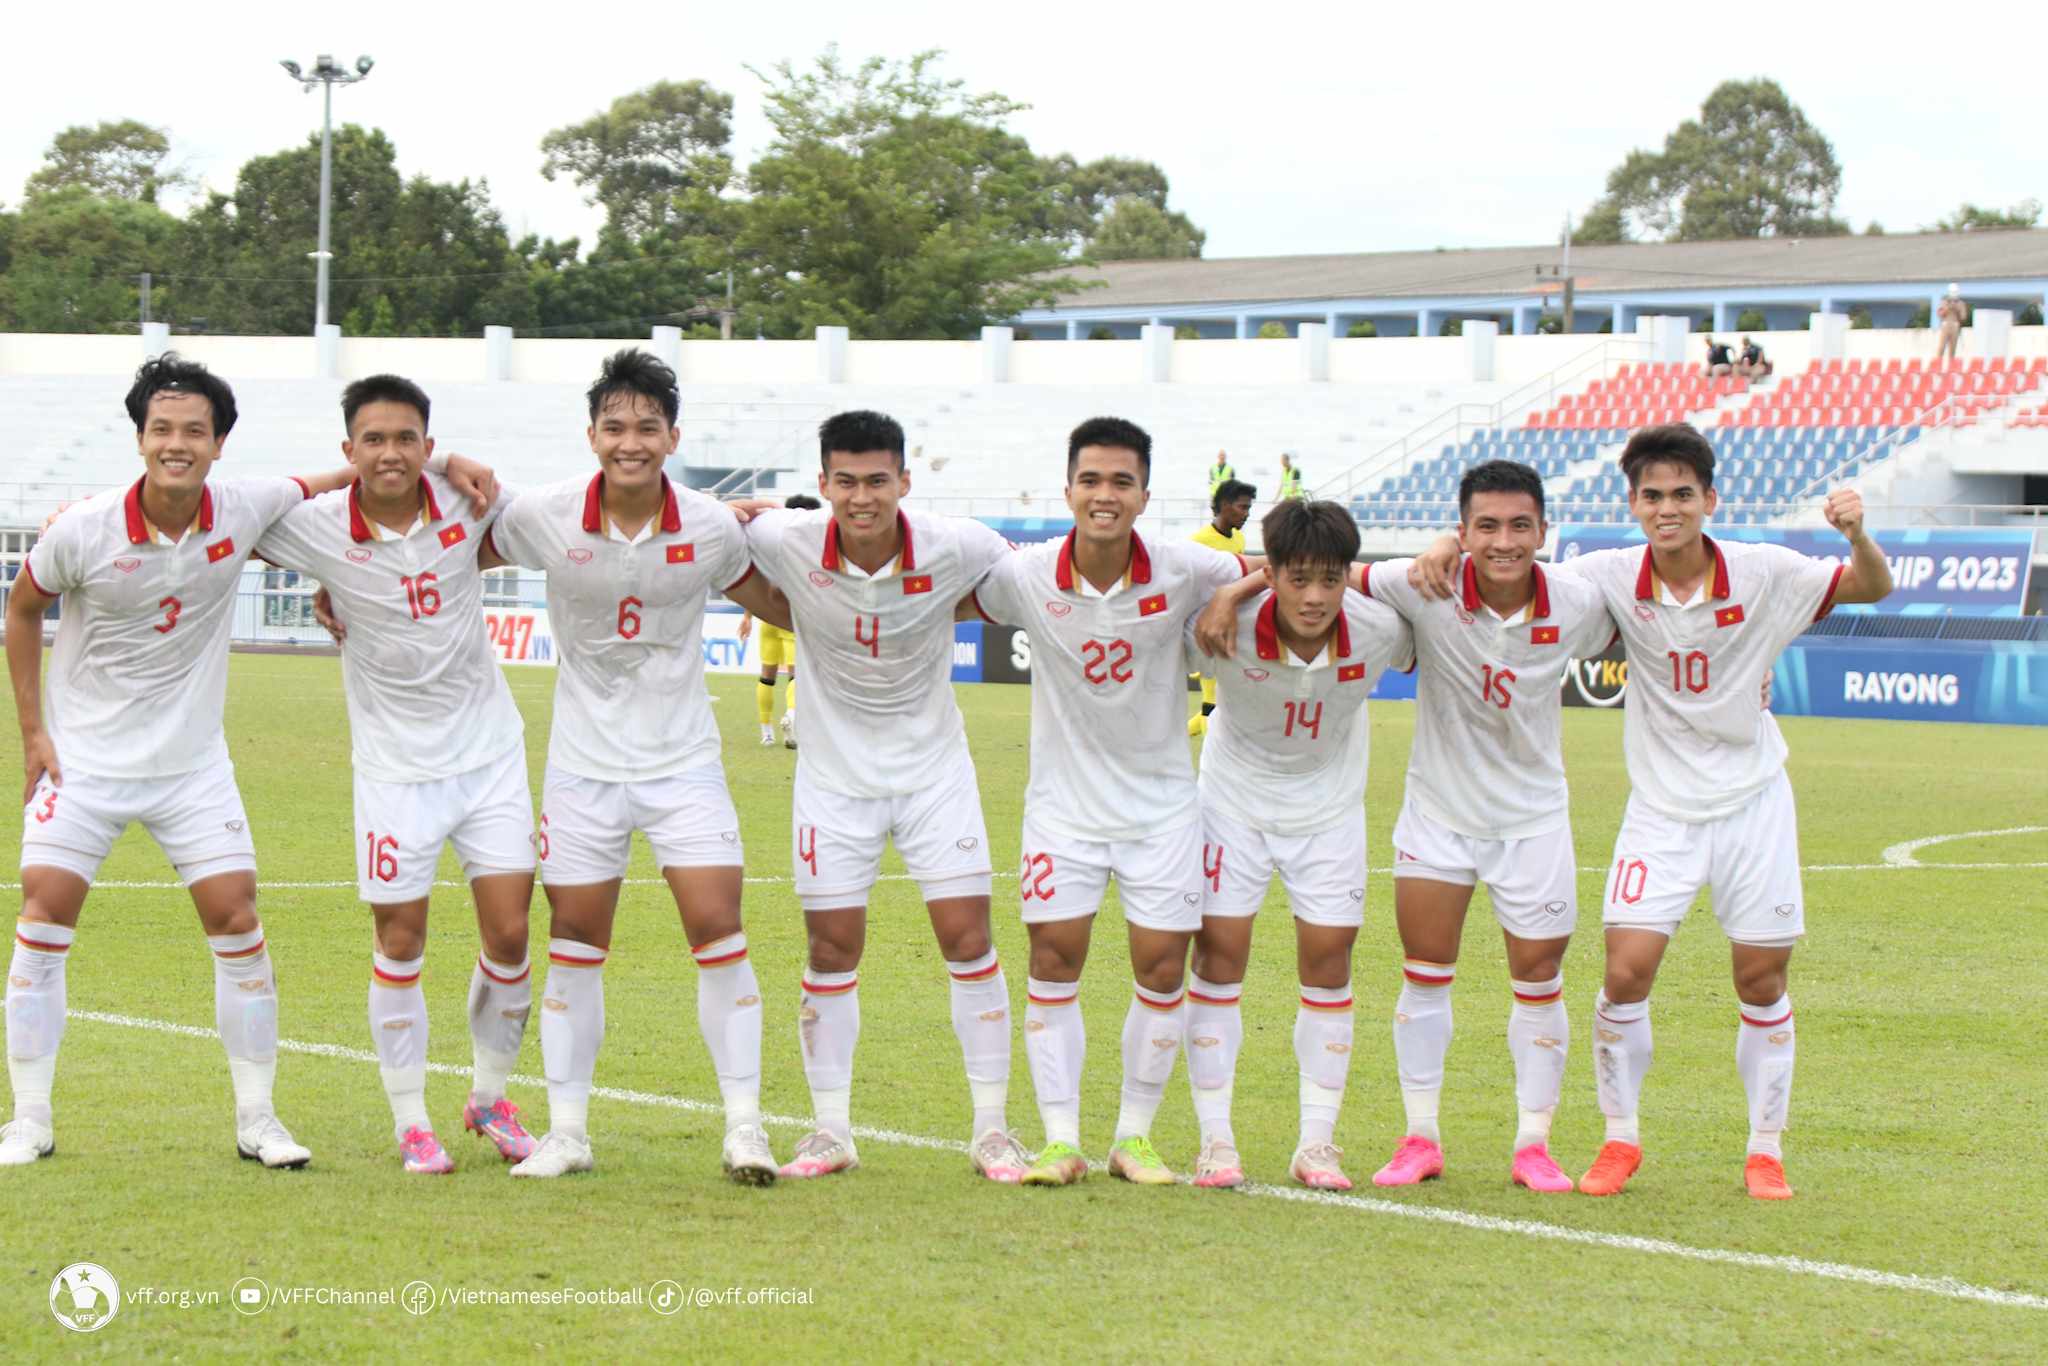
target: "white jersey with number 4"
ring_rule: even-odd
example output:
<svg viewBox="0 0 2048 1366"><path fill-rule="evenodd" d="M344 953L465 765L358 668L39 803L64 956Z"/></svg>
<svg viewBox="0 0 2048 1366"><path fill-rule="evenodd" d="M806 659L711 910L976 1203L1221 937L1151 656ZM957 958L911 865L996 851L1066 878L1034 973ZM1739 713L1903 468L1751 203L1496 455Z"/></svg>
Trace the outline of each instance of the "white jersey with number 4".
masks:
<svg viewBox="0 0 2048 1366"><path fill-rule="evenodd" d="M42 695L44 720L61 768L110 778L161 779L227 761L222 723L228 651L243 564L268 527L306 497L301 481L283 478L213 481L203 489L197 521L174 543L148 524L142 505L142 480L124 490L103 492L62 513L31 549L22 572L39 591L62 599L54 649Z"/></svg>
<svg viewBox="0 0 2048 1366"><path fill-rule="evenodd" d="M344 691L351 723L353 766L360 775L379 782L414 783L440 780L482 768L522 741L523 724L492 650L481 608L482 575L476 557L496 508L479 520L441 475L422 476L423 514L407 535L372 526L360 509L357 483L300 505L274 524L256 547L262 559L316 578L327 588L347 633L342 650Z"/></svg>
<svg viewBox="0 0 2048 1366"><path fill-rule="evenodd" d="M1211 659L1190 647L1189 662L1207 664L1215 673L1218 700L1203 744L1198 783L1202 805L1261 832L1291 836L1315 834L1353 818L1363 801L1368 775L1370 732L1365 720L1367 699L1385 670L1412 668L1415 648L1408 624L1391 609L1346 588L1337 625L1324 651L1304 662L1279 638L1277 598L1270 590L1239 606L1236 652L1228 661Z"/></svg>
<svg viewBox="0 0 2048 1366"><path fill-rule="evenodd" d="M634 539L621 536L604 513L602 474L524 491L505 506L486 537L505 560L546 573L546 602L560 657L548 763L577 776L605 782L632 782L673 775L719 760L719 734L705 688L702 631L706 600L746 578L750 568L743 532L730 510L709 497L662 482L662 509Z"/></svg>
<svg viewBox="0 0 2048 1366"><path fill-rule="evenodd" d="M1533 566L1534 595L1524 611L1506 620L1482 602L1475 565L1465 557L1451 598L1428 600L1407 582L1408 560L1391 560L1368 567L1367 590L1413 625L1418 666L1416 727L1406 779L1406 797L1428 818L1474 840L1516 840L1558 829L1569 822L1568 796L1561 741L1562 682L1573 660L1598 655L1616 634L1605 601L1591 584Z"/></svg>
<svg viewBox="0 0 2048 1366"><path fill-rule="evenodd" d="M1027 819L1040 829L1074 840L1110 842L1140 839L1190 823L1199 816L1194 773L1186 742L1188 670L1183 649L1184 624L1207 604L1216 590L1244 574L1243 560L1188 541L1149 545L1134 533L1126 578L1104 596L1074 569L1072 531L1064 539L1024 548L996 567L975 595L986 619L1026 629L1032 646L1030 773L1025 802Z"/></svg>
<svg viewBox="0 0 2048 1366"><path fill-rule="evenodd" d="M1763 707L1762 682L1786 646L1830 611L1844 565L1808 557L1782 546L1703 539L1711 569L1691 600L1680 604L1655 573L1649 547L1598 550L1557 565L1557 577L1578 576L1599 588L1627 646L1629 678L1625 701L1624 750L1633 796L1667 817L1692 824L1716 820L1741 810L1782 771L1787 749L1774 717Z"/></svg>
<svg viewBox="0 0 2048 1366"><path fill-rule="evenodd" d="M844 556L830 510L811 511L771 510L755 514L744 529L755 563L788 598L796 631L798 690L796 721L802 740L798 761L813 784L827 791L865 799L924 792L942 780L966 749L965 729L951 686L955 605L1010 551L1004 537L978 521L899 509L900 554L871 577Z"/></svg>

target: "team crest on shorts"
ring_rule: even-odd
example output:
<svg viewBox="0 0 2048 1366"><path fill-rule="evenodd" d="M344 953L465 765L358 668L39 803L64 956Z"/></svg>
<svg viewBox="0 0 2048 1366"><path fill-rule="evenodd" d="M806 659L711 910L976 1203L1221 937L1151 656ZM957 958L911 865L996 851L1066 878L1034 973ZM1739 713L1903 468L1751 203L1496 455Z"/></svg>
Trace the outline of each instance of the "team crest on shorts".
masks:
<svg viewBox="0 0 2048 1366"><path fill-rule="evenodd" d="M1781 918L1791 918L1796 909L1796 905L1792 903L1784 903L1774 907L1774 913Z"/></svg>
<svg viewBox="0 0 2048 1366"><path fill-rule="evenodd" d="M974 837L963 837L956 842L956 847L965 852L970 852L978 846L978 839Z"/></svg>
<svg viewBox="0 0 2048 1366"><path fill-rule="evenodd" d="M1566 902L1561 900L1554 900L1544 904L1542 908L1548 915L1555 917L1563 916L1567 908Z"/></svg>
<svg viewBox="0 0 2048 1366"><path fill-rule="evenodd" d="M1201 899L1199 893L1186 893L1183 898L1184 902L1191 906L1199 905Z"/></svg>
<svg viewBox="0 0 2048 1366"><path fill-rule="evenodd" d="M368 548L355 547L345 551L346 558L355 563L362 564L369 562L372 557L372 552Z"/></svg>
<svg viewBox="0 0 2048 1366"><path fill-rule="evenodd" d="M571 563L580 565L589 563L593 558L593 551L583 548L575 548L567 551L567 557Z"/></svg>
<svg viewBox="0 0 2048 1366"><path fill-rule="evenodd" d="M226 829L232 832L240 833L244 828L246 822L239 820L230 820L225 823Z"/></svg>
<svg viewBox="0 0 2048 1366"><path fill-rule="evenodd" d="M1364 890L1360 888L1349 889L1348 896L1355 902L1363 902Z"/></svg>

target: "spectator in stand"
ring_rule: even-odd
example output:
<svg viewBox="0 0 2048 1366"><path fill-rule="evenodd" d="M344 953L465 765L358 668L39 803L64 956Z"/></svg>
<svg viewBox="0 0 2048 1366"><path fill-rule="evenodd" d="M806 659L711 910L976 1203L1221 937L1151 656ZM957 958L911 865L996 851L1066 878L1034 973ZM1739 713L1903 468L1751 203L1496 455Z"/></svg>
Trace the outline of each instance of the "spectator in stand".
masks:
<svg viewBox="0 0 2048 1366"><path fill-rule="evenodd" d="M1748 379L1758 379L1766 377L1773 373L1773 364L1766 357L1761 347L1752 338L1745 336L1734 371L1738 375Z"/></svg>
<svg viewBox="0 0 2048 1366"><path fill-rule="evenodd" d="M1293 463L1291 453L1282 453L1280 460L1281 467L1279 496L1281 500L1299 500L1305 497L1300 469Z"/></svg>
<svg viewBox="0 0 2048 1366"><path fill-rule="evenodd" d="M1213 500L1218 489L1224 482L1235 479L1235 469L1229 462L1225 451L1219 450L1215 463L1210 472L1209 492Z"/></svg>
<svg viewBox="0 0 2048 1366"><path fill-rule="evenodd" d="M1731 348L1724 343L1717 342L1715 338L1710 335L1706 338L1707 360L1704 373L1709 378L1731 374L1733 370L1733 360Z"/></svg>
<svg viewBox="0 0 2048 1366"><path fill-rule="evenodd" d="M1961 330L1969 321L1969 307L1961 298L1958 284L1950 283L1946 296L1940 302L1937 313L1940 332L1936 359L1955 359Z"/></svg>

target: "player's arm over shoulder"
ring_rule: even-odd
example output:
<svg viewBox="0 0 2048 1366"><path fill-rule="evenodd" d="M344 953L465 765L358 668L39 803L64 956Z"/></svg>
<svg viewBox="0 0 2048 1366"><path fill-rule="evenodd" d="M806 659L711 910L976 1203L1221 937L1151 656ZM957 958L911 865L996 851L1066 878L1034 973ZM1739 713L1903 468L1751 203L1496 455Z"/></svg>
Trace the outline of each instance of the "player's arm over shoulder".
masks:
<svg viewBox="0 0 2048 1366"><path fill-rule="evenodd" d="M1416 664L1413 628L1406 616L1386 603L1347 588L1344 601L1355 629L1365 632L1374 645L1374 652L1386 661L1386 666L1404 672L1412 671Z"/></svg>

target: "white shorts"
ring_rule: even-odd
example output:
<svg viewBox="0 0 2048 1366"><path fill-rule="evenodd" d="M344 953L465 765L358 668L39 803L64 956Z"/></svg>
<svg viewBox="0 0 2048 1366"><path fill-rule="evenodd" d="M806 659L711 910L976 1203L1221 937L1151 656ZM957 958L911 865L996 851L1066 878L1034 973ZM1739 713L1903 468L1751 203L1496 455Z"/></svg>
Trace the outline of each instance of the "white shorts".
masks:
<svg viewBox="0 0 2048 1366"><path fill-rule="evenodd" d="M546 768L537 840L540 880L551 887L606 883L626 875L633 831L644 831L660 869L738 866L744 864L737 817L720 763L710 762L670 776L626 782L611 782L582 777L551 764Z"/></svg>
<svg viewBox="0 0 2048 1366"><path fill-rule="evenodd" d="M1138 840L1111 842L1078 840L1042 830L1027 807L1022 828L1022 858L1019 875L1022 918L1027 925L1080 918L1097 913L1110 877L1114 876L1126 920L1143 928L1190 933L1200 929L1206 882L1202 860L1203 828L1200 820Z"/></svg>
<svg viewBox="0 0 2048 1366"><path fill-rule="evenodd" d="M1804 934L1803 903L1794 801L1788 777L1782 772L1738 813L1704 823L1681 822L1647 809L1634 795L1629 800L1606 878L1603 918L1606 926L1646 928L1672 934L1702 888L1711 889L1713 910L1727 937L1734 942L1770 947L1787 946Z"/></svg>
<svg viewBox="0 0 2048 1366"><path fill-rule="evenodd" d="M1213 808L1203 809L1204 917L1250 917L1259 910L1274 874L1278 872L1293 915L1304 922L1323 926L1356 928L1363 925L1367 866L1365 814L1362 804L1352 817L1327 830L1299 836L1277 835L1248 826Z"/></svg>
<svg viewBox="0 0 2048 1366"><path fill-rule="evenodd" d="M171 777L155 779L114 779L69 770L61 787L52 787L47 774L40 780L24 811L21 867L53 867L73 873L90 884L109 851L131 823L140 822L172 864L186 886L223 873L256 871L253 840L230 760L222 759L207 767Z"/></svg>
<svg viewBox="0 0 2048 1366"><path fill-rule="evenodd" d="M362 899L377 906L425 899L433 885L443 845L451 840L468 879L497 874L532 873L535 866L534 827L524 745L520 744L485 766L448 778L415 783L381 782L356 774L353 785L359 889Z"/></svg>
<svg viewBox="0 0 2048 1366"><path fill-rule="evenodd" d="M969 752L961 745L956 762L931 786L919 792L879 798L852 797L815 787L799 752L792 800L792 847L794 879L800 905L808 912L864 907L879 871L884 844L892 838L910 876L918 882L926 902L989 895L991 865L975 770Z"/></svg>
<svg viewBox="0 0 2048 1366"><path fill-rule="evenodd" d="M1554 830L1517 839L1492 840L1469 837L1434 820L1405 799L1392 834L1395 853L1393 876L1468 886L1486 883L1498 923L1517 939L1544 940L1567 937L1575 931L1577 918L1577 870L1569 821Z"/></svg>

